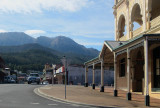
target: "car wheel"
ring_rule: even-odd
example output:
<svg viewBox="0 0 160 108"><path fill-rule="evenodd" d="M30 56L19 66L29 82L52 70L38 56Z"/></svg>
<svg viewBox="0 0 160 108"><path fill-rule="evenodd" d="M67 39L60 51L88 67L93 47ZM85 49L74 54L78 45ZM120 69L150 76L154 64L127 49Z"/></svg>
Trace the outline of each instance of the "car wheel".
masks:
<svg viewBox="0 0 160 108"><path fill-rule="evenodd" d="M31 82L28 82L28 84L31 84Z"/></svg>

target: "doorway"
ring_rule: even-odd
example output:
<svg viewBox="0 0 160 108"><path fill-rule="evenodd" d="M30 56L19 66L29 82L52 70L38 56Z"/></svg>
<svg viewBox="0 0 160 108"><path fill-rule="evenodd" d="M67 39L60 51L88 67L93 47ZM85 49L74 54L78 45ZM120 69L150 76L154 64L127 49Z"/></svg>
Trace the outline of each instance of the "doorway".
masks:
<svg viewBox="0 0 160 108"><path fill-rule="evenodd" d="M143 70L144 62L144 58L141 52L142 51L138 51L137 56L136 54L135 64L134 69L135 67L134 75L134 79L135 83L134 87L133 91L134 89L134 92L142 92L143 81L144 75L144 68Z"/></svg>
<svg viewBox="0 0 160 108"><path fill-rule="evenodd" d="M154 49L153 52L153 67L154 71L153 75L154 73L154 79L153 77L154 81L153 79L154 83L154 88L160 88L160 47L158 47Z"/></svg>

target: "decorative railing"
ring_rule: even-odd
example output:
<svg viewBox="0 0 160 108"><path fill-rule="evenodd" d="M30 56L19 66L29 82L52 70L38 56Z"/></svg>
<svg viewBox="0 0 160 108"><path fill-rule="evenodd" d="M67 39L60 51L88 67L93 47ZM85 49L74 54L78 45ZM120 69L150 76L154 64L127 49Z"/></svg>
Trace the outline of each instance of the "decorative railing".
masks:
<svg viewBox="0 0 160 108"><path fill-rule="evenodd" d="M150 21L151 23L151 28L152 28L160 24L160 16L157 17Z"/></svg>
<svg viewBox="0 0 160 108"><path fill-rule="evenodd" d="M142 26L137 29L133 31L133 37L135 37L142 33L143 31L143 26Z"/></svg>

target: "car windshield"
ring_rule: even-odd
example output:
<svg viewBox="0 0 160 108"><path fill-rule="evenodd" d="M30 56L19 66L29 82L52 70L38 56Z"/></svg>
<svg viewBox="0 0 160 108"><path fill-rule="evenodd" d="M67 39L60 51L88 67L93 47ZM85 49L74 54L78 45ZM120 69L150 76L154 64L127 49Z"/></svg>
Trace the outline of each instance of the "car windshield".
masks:
<svg viewBox="0 0 160 108"><path fill-rule="evenodd" d="M39 77L39 75L37 74L30 74L30 76Z"/></svg>

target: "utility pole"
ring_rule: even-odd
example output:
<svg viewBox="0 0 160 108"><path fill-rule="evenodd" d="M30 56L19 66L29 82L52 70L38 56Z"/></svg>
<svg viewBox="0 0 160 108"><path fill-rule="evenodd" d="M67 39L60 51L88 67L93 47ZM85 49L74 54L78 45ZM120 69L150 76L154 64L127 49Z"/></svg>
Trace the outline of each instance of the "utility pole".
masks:
<svg viewBox="0 0 160 108"><path fill-rule="evenodd" d="M52 87L54 83L54 71L56 67L56 65L52 64L53 71L52 72Z"/></svg>
<svg viewBox="0 0 160 108"><path fill-rule="evenodd" d="M67 76L66 72L67 74L67 61L64 55L64 61L65 73L65 100L66 98L66 87L67 79L66 81Z"/></svg>
<svg viewBox="0 0 160 108"><path fill-rule="evenodd" d="M69 62L64 55L62 60L61 58L61 60L64 66L65 70L65 100L66 98L66 91L67 79L67 75L68 73L67 70L68 72L67 67L69 66Z"/></svg>

